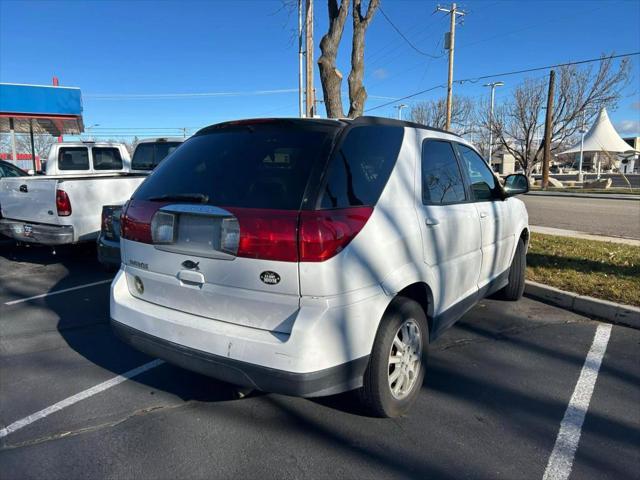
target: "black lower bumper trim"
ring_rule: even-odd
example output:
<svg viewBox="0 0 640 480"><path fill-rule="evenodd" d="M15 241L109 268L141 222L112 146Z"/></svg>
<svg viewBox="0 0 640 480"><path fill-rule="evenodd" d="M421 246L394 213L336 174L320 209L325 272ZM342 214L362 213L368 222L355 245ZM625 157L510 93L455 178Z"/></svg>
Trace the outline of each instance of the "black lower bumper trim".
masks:
<svg viewBox="0 0 640 480"><path fill-rule="evenodd" d="M112 319L111 324L116 334L125 342L137 349L152 356L163 359L172 364L233 384L258 389L263 391L295 396L310 397L331 395L362 387L363 376L368 362L367 356L330 368L308 373L294 373L270 368L212 354L180 345L139 331Z"/></svg>

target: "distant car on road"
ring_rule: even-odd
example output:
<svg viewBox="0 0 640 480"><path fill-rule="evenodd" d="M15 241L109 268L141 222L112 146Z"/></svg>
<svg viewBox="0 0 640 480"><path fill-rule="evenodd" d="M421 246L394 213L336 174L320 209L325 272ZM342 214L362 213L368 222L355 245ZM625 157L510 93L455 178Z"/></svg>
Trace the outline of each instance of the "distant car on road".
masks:
<svg viewBox="0 0 640 480"><path fill-rule="evenodd" d="M473 145L456 135L409 122L362 116L354 120L266 119L229 122L204 128L189 139L138 188L122 213L122 265L111 286L110 313L114 330L126 342L148 354L231 383L266 391L308 397L331 395L357 388L362 402L374 416L397 416L406 412L418 396L424 377L429 344L483 297L495 293L510 301L520 299L524 288L525 256L529 237L528 216L523 203L512 196L528 191L527 178L518 174L507 176L504 189Z"/></svg>
<svg viewBox="0 0 640 480"><path fill-rule="evenodd" d="M122 204L116 205L106 205L102 207L101 224L101 231L97 240L98 261L109 271L116 271L120 264L120 216L122 209ZM138 172L150 172L162 161L184 142L184 138L151 138L141 140L136 144L132 158L131 168Z"/></svg>

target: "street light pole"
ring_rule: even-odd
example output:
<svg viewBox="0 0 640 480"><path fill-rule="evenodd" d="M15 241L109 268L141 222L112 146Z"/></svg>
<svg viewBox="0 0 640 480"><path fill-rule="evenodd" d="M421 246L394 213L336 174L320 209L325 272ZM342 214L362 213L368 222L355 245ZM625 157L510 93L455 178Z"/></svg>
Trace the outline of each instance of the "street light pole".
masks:
<svg viewBox="0 0 640 480"><path fill-rule="evenodd" d="M409 107L405 104L400 104L394 107L398 109L398 120L402 120L402 109Z"/></svg>
<svg viewBox="0 0 640 480"><path fill-rule="evenodd" d="M299 76L298 80L299 94L299 117L302 118L304 117L304 91L303 80L304 76L303 71L304 56L303 49L303 29L302 25L303 17L303 11L302 0L298 0L298 52L299 70L298 74Z"/></svg>
<svg viewBox="0 0 640 480"><path fill-rule="evenodd" d="M585 113L583 109L582 115L581 134L580 152L579 159L579 163L578 182L583 182L583 172L582 174L583 158L584 138L586 130L585 127Z"/></svg>
<svg viewBox="0 0 640 480"><path fill-rule="evenodd" d="M91 135L91 130L96 127L100 126L100 124L93 124L93 125L86 127L87 132L89 139L88 137L88 141L93 141L94 139Z"/></svg>
<svg viewBox="0 0 640 480"><path fill-rule="evenodd" d="M492 160L493 132L493 114L494 108L495 88L504 85L504 83L500 81L490 83L483 85L486 87L491 87L491 98L490 102L489 123L489 130L490 132L489 145L488 162L490 166Z"/></svg>

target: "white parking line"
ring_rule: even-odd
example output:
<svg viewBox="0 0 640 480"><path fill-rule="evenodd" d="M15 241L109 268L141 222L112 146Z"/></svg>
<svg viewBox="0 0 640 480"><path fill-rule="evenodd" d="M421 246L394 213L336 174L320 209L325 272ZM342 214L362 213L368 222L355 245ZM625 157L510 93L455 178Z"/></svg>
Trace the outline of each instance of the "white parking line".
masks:
<svg viewBox="0 0 640 480"><path fill-rule="evenodd" d="M112 279L100 281L77 286L46 293L34 296L16 300L5 302L4 305L13 305L25 302L36 299L59 294L80 289L102 284L112 282Z"/></svg>
<svg viewBox="0 0 640 480"><path fill-rule="evenodd" d="M36 421L85 399L102 392L140 374L163 364L163 360L157 359L133 369L104 382L54 404L42 410L17 421L0 430L0 439Z"/></svg>
<svg viewBox="0 0 640 480"><path fill-rule="evenodd" d="M543 480L566 480L570 475L576 450L580 439L582 426L588 409L598 374L607 346L612 328L612 324L599 324L596 330L593 342L586 358L579 378L561 424L555 444L544 473Z"/></svg>

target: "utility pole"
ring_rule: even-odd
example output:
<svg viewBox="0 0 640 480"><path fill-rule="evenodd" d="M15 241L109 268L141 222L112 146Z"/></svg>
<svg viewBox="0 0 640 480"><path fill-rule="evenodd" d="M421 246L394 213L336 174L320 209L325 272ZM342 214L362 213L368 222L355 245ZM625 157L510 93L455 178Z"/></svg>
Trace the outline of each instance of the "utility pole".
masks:
<svg viewBox="0 0 640 480"><path fill-rule="evenodd" d="M544 189L548 188L550 163L551 157L551 134L553 126L552 125L553 101L554 94L555 70L550 70L549 82L547 104L545 121L544 140L543 168L542 187Z"/></svg>
<svg viewBox="0 0 640 480"><path fill-rule="evenodd" d="M451 122L452 100L453 69L454 59L455 37L456 16L464 16L465 12L457 9L456 3L453 3L449 9L438 6L436 11L440 11L445 12L450 15L450 31L445 36L445 49L449 49L449 65L448 78L447 95L446 120L445 129L449 131Z"/></svg>
<svg viewBox="0 0 640 480"><path fill-rule="evenodd" d="M493 135L493 122L494 100L495 88L504 85L504 83L500 81L490 83L483 85L486 87L491 87L490 111L489 114L489 128L490 132L489 145L488 162L491 166L492 157Z"/></svg>
<svg viewBox="0 0 640 480"><path fill-rule="evenodd" d="M298 0L298 41L299 47L298 51L299 73L298 83L299 89L299 117L304 118L304 88L303 81L304 77L303 66L304 61L303 38L303 0Z"/></svg>
<svg viewBox="0 0 640 480"><path fill-rule="evenodd" d="M396 108L398 111L398 120L402 120L402 109L409 107L405 104L400 104L393 107Z"/></svg>
<svg viewBox="0 0 640 480"><path fill-rule="evenodd" d="M305 30L306 50L306 117L311 118L315 117L314 98L314 75L313 54L314 50L313 37L313 22L314 18L313 13L313 0L306 0Z"/></svg>

